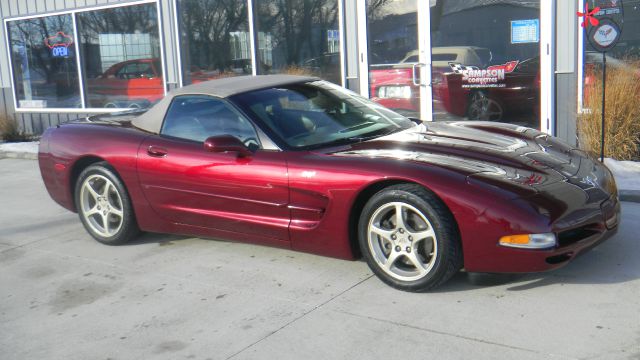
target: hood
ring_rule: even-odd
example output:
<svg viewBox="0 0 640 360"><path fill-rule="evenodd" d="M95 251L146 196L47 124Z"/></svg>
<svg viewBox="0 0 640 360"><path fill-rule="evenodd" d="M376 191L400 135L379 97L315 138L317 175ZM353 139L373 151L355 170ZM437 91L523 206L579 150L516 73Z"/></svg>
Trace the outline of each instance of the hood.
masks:
<svg viewBox="0 0 640 360"><path fill-rule="evenodd" d="M534 129L508 124L488 122L465 121L463 122L433 122L426 126L422 125L391 135L360 143L350 145L348 149L326 152L335 156L350 156L392 159L442 167L465 174L470 181L479 180L502 188L514 187L535 192L536 188L567 179L578 172L584 154L555 138Z"/></svg>

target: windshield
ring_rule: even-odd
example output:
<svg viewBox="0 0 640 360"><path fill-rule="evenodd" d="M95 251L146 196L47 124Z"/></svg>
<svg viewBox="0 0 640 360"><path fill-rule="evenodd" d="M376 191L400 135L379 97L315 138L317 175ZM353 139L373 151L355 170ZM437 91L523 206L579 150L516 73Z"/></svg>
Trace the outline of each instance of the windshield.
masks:
<svg viewBox="0 0 640 360"><path fill-rule="evenodd" d="M245 112L260 119L276 135L291 148L306 149L361 141L406 129L415 125L411 120L336 85L323 81L314 81L305 83L282 86L240 94L232 98Z"/></svg>

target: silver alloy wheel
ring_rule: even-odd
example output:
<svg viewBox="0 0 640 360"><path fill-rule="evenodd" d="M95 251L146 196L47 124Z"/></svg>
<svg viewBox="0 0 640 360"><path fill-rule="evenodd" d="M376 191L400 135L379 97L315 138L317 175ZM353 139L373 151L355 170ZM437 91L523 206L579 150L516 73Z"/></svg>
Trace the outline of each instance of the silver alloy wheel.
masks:
<svg viewBox="0 0 640 360"><path fill-rule="evenodd" d="M80 192L80 209L81 213L89 227L97 234L103 237L110 237L118 233L123 224L123 208L121 196L112 181L102 175L95 174L86 178L83 183Z"/></svg>
<svg viewBox="0 0 640 360"><path fill-rule="evenodd" d="M424 278L434 267L438 251L436 234L429 220L415 207L403 202L390 202L379 207L370 218L367 235L368 245L374 260L383 271L395 279L403 281L414 281Z"/></svg>
<svg viewBox="0 0 640 360"><path fill-rule="evenodd" d="M470 120L497 121L501 120L503 116L503 110L501 105L496 101L488 97L482 92L475 92L472 97L470 102L468 116Z"/></svg>

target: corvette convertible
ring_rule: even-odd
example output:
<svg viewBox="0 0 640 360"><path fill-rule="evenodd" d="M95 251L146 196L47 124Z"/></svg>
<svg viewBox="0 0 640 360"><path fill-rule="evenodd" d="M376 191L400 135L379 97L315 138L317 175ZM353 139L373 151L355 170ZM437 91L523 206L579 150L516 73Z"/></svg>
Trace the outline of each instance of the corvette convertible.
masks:
<svg viewBox="0 0 640 360"><path fill-rule="evenodd" d="M374 273L387 284L406 291L426 291L442 284L458 271L498 273L538 272L558 268L617 232L620 208L615 181L606 167L583 152L537 130L506 124L483 122L424 123L404 117L343 88L315 78L281 75L220 79L187 86L170 93L150 109L95 116L47 129L40 142L39 165L49 195L62 206L77 213L88 234L106 245L122 244L135 238L141 230L249 242L346 259L364 258Z"/></svg>

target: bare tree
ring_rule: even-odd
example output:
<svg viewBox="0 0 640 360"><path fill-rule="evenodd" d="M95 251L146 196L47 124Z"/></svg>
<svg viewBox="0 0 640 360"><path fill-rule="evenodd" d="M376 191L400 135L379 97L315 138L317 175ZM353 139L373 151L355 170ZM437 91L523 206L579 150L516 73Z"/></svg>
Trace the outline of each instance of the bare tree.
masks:
<svg viewBox="0 0 640 360"><path fill-rule="evenodd" d="M229 51L232 33L240 31L248 33L248 26L246 1L236 0L184 0L180 2L181 26L181 37L185 43L186 51L182 54L188 54L191 64L205 64L209 68L214 68L222 71L228 66L233 54Z"/></svg>
<svg viewBox="0 0 640 360"><path fill-rule="evenodd" d="M278 47L284 50L286 65L299 64L303 59L321 55L327 51L327 30L337 30L338 4L336 0L263 0L258 2L258 25L259 31L271 34L274 48Z"/></svg>

